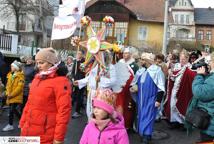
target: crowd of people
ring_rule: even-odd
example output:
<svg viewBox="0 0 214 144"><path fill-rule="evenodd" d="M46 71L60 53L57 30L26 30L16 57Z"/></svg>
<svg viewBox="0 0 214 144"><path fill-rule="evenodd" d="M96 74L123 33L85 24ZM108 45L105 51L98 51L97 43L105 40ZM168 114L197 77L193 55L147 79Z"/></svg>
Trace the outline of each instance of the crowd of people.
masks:
<svg viewBox="0 0 214 144"><path fill-rule="evenodd" d="M129 141L127 132L134 131L140 135L143 144L147 144L151 143L153 130L155 121L165 119L168 123L171 129L181 128L189 130L192 126L186 119L186 115L192 112L193 108L204 109L210 117L208 125L205 129L200 129L200 138L202 142L213 141L214 137L214 96L212 92L214 91L214 53L209 53L197 51L189 52L184 49L178 52L174 51L166 56L159 54L155 54L144 52L137 58L132 58L132 52L130 48L125 48L122 52L122 56L119 54L114 54L110 51L103 52L103 57L106 69L101 68L100 64L93 59L93 65L88 64L83 67L85 60L84 51L77 51L75 58L69 55L65 62L60 61L55 50L51 48L44 48L37 53L34 59L31 57L27 57L21 62L15 60L11 65L11 69L6 78L3 75L3 71L1 71L0 88L1 111L7 104L9 107L9 115L8 124L1 131L10 131L14 129L13 119L15 115L20 119L18 127L21 128L21 136L40 136L42 143L46 143L63 144L68 124L71 118L81 118L85 109L87 115L88 123L85 128L80 140L80 144L100 143L101 144L128 144ZM5 65L2 54L0 56L0 65ZM118 85L122 80L123 82L118 91ZM70 110L73 106L73 112Z"/></svg>

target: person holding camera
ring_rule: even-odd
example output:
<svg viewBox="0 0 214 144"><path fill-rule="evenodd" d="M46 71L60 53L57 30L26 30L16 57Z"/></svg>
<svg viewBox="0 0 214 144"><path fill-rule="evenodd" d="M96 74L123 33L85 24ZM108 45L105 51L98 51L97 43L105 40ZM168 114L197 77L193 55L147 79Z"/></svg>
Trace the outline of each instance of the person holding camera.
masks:
<svg viewBox="0 0 214 144"><path fill-rule="evenodd" d="M214 139L214 93L213 95L214 89L214 51L211 55L211 60L209 64L210 68L209 75L206 71L206 70L205 66L204 66L197 68L197 75L194 80L192 86L193 98L188 110L189 113L193 108L197 107L199 109L203 109L210 116L209 118L209 122L207 128L203 129L201 129L200 134L200 138L202 142L213 141Z"/></svg>

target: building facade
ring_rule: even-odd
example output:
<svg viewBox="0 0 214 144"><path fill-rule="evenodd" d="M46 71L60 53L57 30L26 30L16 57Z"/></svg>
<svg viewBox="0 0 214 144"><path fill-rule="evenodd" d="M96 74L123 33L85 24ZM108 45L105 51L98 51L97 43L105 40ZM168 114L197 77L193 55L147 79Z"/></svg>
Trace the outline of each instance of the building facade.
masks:
<svg viewBox="0 0 214 144"><path fill-rule="evenodd" d="M121 42L124 44L128 44L129 38L128 40L128 36L129 22L131 17L135 17L135 15L126 7L120 3L116 1L110 1L106 0L108 1L98 1L91 3L89 2L86 9L85 14L86 15L90 16L92 19L91 27L92 25L92 27L95 31L96 32L104 26L104 22L102 22L103 18L107 15L111 16L114 18L115 22L113 26L107 28L107 32L105 36L106 40L113 43L120 42Z"/></svg>
<svg viewBox="0 0 214 144"><path fill-rule="evenodd" d="M144 50L148 50L152 52L160 52L162 48L163 41L164 21L164 0L125 0L124 4L135 13L136 17L135 19L130 19L129 24L130 25L129 30L129 45L131 45L138 48L142 51Z"/></svg>
<svg viewBox="0 0 214 144"><path fill-rule="evenodd" d="M25 7L20 6L19 19L18 18L19 24L18 28L16 25L17 25L16 20L17 18L13 12L13 8L7 6L4 10L0 11L0 16L1 14L0 20L0 24L1 34L14 34L18 35L18 45L21 47L25 46L26 47L30 47L35 46L40 47L43 45L43 41L44 33L46 34L47 40L48 41L51 34L52 25L53 19L53 14L52 14L54 10L52 4L59 4L57 0L53 0L56 1L55 3L52 2L51 5L48 0L44 0L40 2L42 2L42 4L35 0L32 0L32 1L34 5L30 7L32 8L30 10L22 11ZM42 28L41 15L44 16L45 14L44 25L45 28ZM40 3L42 9L42 13L40 13ZM5 5L1 5L2 8ZM12 12L7 12L10 11Z"/></svg>
<svg viewBox="0 0 214 144"><path fill-rule="evenodd" d="M212 8L196 8L195 11L195 15L196 33L196 41L201 44L203 44L205 49L210 49L208 48L213 47L214 49L214 9Z"/></svg>
<svg viewBox="0 0 214 144"><path fill-rule="evenodd" d="M93 19L92 26L96 31L101 28L104 24L101 19L107 15L114 17L115 22L114 26L108 29L106 36L106 40L113 43L117 43L120 42L126 46L132 46L142 51L145 49L161 49L162 45L163 37L164 2L164 0L158 0L160 1L152 0L92 0L87 3L85 15L88 15ZM150 6L145 8L144 5Z"/></svg>
<svg viewBox="0 0 214 144"><path fill-rule="evenodd" d="M192 3L191 0L171 0L170 3L169 10L171 17L171 19L169 23L169 36L167 36L171 39L181 40L185 40L195 41L195 27L194 12L194 8Z"/></svg>
<svg viewBox="0 0 214 144"><path fill-rule="evenodd" d="M184 41L190 41L194 43L197 48L200 44L205 50L209 50L210 47L214 47L214 36L213 38L214 32L214 9L210 7L208 8L194 8L193 4L192 4L191 0L170 0L169 11L169 23L168 36L169 40Z"/></svg>

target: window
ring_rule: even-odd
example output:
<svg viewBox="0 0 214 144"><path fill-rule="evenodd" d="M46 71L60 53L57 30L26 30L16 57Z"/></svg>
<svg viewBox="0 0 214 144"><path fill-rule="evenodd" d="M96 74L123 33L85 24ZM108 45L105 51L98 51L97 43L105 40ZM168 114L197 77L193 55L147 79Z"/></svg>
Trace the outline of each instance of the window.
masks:
<svg viewBox="0 0 214 144"><path fill-rule="evenodd" d="M128 23L126 22L115 22L114 26L110 27L107 27L106 34L105 32L105 37L116 37L117 39L117 41L124 42L126 37L127 37L128 27ZM102 28L105 26L105 23L97 21L92 21L91 25L93 29L96 33Z"/></svg>
<svg viewBox="0 0 214 144"><path fill-rule="evenodd" d="M188 15L186 15L186 24L189 24L191 22L189 20L190 16Z"/></svg>
<svg viewBox="0 0 214 144"><path fill-rule="evenodd" d="M38 18L38 27L36 28L41 29L42 29L41 22L40 18L39 20Z"/></svg>
<svg viewBox="0 0 214 144"><path fill-rule="evenodd" d="M180 23L183 24L184 24L184 15L181 15Z"/></svg>
<svg viewBox="0 0 214 144"><path fill-rule="evenodd" d="M92 21L91 24L92 27L96 34L98 31L101 27L100 22L96 21Z"/></svg>
<svg viewBox="0 0 214 144"><path fill-rule="evenodd" d="M203 40L203 33L205 33L201 30L199 30L198 33L198 40Z"/></svg>
<svg viewBox="0 0 214 144"><path fill-rule="evenodd" d="M175 23L178 24L178 15L176 13L175 18Z"/></svg>
<svg viewBox="0 0 214 144"><path fill-rule="evenodd" d="M143 27L139 27L138 32L138 40L146 40L147 36L147 27L141 26Z"/></svg>
<svg viewBox="0 0 214 144"><path fill-rule="evenodd" d="M176 38L181 39L188 39L189 31L185 29L180 29L176 31Z"/></svg>
<svg viewBox="0 0 214 144"><path fill-rule="evenodd" d="M107 27L106 31L105 36L109 36L112 37L113 35L113 26L109 27ZM106 23L102 22L102 28L106 25L104 24Z"/></svg>
<svg viewBox="0 0 214 144"><path fill-rule="evenodd" d="M206 39L209 40L213 39L212 38L212 32L211 31L207 31L206 35Z"/></svg>
<svg viewBox="0 0 214 144"><path fill-rule="evenodd" d="M27 20L26 21L26 17L27 19L26 14L21 14L19 18L19 30L25 30L26 28L26 22Z"/></svg>
<svg viewBox="0 0 214 144"><path fill-rule="evenodd" d="M117 41L119 41L124 42L126 37L127 37L128 25L128 23L126 22L116 22L115 24L115 28L114 37L118 38L117 39Z"/></svg>
<svg viewBox="0 0 214 144"><path fill-rule="evenodd" d="M26 18L27 18L26 14L20 14L19 18L19 22L22 24L25 24L26 22Z"/></svg>

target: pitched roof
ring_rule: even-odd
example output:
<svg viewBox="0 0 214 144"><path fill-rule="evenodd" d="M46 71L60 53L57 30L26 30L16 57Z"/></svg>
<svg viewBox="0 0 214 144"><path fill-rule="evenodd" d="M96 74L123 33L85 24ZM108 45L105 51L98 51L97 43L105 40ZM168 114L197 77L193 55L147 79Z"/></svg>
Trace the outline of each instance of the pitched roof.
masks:
<svg viewBox="0 0 214 144"><path fill-rule="evenodd" d="M170 6L174 6L178 0L169 0L169 4ZM193 6L193 4L191 0L188 0L192 6Z"/></svg>
<svg viewBox="0 0 214 144"><path fill-rule="evenodd" d="M214 9L210 8L195 8L195 23L199 25L214 25Z"/></svg>
<svg viewBox="0 0 214 144"><path fill-rule="evenodd" d="M136 15L138 20L146 21L151 22L163 22L164 20L164 11L165 5L164 1L166 0L125 0L125 6L126 6L133 11Z"/></svg>
<svg viewBox="0 0 214 144"><path fill-rule="evenodd" d="M119 4L123 7L129 11L132 16L136 17L136 14L130 9L118 0L91 0L87 2L86 5L86 9L90 7L96 3L101 1L105 2L109 2L107 1L112 2L112 1Z"/></svg>
<svg viewBox="0 0 214 144"><path fill-rule="evenodd" d="M120 3L127 8L136 15L138 20L150 22L161 22L161 24L164 20L164 7L165 9L164 2L166 0L125 0L125 3ZM94 4L98 1L113 1L111 0L92 0L87 3L86 8L88 8ZM120 0L116 0L114 1L118 1Z"/></svg>

